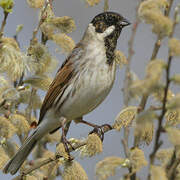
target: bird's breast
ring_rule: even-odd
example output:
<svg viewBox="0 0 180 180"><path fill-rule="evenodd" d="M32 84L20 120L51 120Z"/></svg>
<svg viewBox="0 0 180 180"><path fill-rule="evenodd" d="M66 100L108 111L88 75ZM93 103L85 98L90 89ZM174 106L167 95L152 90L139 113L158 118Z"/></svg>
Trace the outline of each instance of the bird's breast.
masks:
<svg viewBox="0 0 180 180"><path fill-rule="evenodd" d="M106 55L105 50L103 47L99 46L96 47L96 45L92 43L88 48L87 46L87 51L84 56L85 57L81 57L81 62L78 66L79 70L76 74L76 76L72 79L72 83L71 86L69 86L64 94L68 95L68 99L63 105L60 110L61 114L69 119L74 119L76 118L84 115L96 108L106 97L109 93L112 87L115 77L115 61L111 66L107 64L106 60Z"/></svg>

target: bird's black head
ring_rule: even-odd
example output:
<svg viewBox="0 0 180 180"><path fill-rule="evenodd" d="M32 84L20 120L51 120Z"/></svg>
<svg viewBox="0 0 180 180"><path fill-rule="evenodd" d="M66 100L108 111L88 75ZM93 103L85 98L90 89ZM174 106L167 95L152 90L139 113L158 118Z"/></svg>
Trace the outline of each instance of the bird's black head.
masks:
<svg viewBox="0 0 180 180"><path fill-rule="evenodd" d="M91 22L94 26L96 30L96 32L100 33L104 32L107 28L113 25L115 26L115 31L120 32L121 32L122 28L129 25L130 24L128 20L127 20L121 15L117 13L113 12L106 12L99 14L93 18L93 20Z"/></svg>
<svg viewBox="0 0 180 180"><path fill-rule="evenodd" d="M113 25L115 28L115 30L108 36L105 39L106 53L108 64L111 64L114 58L114 51L116 47L117 43L117 39L119 38L121 31L123 28L124 27L130 25L130 22L121 15L115 12L105 12L100 14L99 14L93 18L93 19L91 22L95 28L96 32L98 33L102 33L109 27Z"/></svg>

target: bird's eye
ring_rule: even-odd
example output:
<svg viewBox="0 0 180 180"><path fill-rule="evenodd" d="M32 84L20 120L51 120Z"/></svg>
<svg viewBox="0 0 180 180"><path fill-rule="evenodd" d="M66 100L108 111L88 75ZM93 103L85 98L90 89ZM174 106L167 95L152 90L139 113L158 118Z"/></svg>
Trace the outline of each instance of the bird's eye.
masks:
<svg viewBox="0 0 180 180"><path fill-rule="evenodd" d="M98 23L97 22L95 26L96 28L96 32L101 33L102 33L106 30L106 26L104 22L100 21Z"/></svg>

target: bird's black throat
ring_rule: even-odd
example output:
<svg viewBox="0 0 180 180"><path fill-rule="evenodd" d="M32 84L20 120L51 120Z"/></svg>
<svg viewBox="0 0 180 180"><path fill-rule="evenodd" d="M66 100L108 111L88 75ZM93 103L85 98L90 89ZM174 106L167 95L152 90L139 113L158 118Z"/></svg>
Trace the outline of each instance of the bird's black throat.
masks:
<svg viewBox="0 0 180 180"><path fill-rule="evenodd" d="M115 57L115 51L117 43L117 40L119 37L121 30L115 30L112 34L105 38L105 44L106 54L107 60L107 64L112 65L113 62Z"/></svg>

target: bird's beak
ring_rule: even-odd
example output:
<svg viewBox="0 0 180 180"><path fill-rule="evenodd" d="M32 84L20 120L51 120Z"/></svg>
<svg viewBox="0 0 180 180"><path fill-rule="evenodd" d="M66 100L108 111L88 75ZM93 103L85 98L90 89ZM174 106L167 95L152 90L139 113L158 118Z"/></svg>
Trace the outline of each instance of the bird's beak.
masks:
<svg viewBox="0 0 180 180"><path fill-rule="evenodd" d="M125 19L121 22L121 26L125 27L126 26L130 25L131 23L126 19Z"/></svg>

